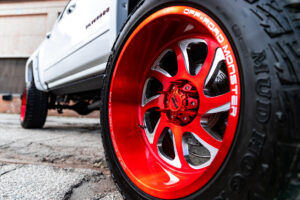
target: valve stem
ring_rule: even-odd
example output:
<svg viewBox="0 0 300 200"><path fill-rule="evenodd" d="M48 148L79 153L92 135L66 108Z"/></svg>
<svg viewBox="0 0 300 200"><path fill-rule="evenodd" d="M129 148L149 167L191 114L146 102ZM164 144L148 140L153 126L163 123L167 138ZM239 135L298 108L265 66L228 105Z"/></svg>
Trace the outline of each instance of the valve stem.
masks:
<svg viewBox="0 0 300 200"><path fill-rule="evenodd" d="M143 125L139 124L138 123L138 127L142 129L146 129L147 127Z"/></svg>

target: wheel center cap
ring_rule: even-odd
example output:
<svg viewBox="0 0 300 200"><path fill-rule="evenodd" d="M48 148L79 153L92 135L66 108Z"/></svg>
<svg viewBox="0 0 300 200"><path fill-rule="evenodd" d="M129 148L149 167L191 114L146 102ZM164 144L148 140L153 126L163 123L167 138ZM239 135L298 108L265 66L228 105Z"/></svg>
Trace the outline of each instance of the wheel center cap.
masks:
<svg viewBox="0 0 300 200"><path fill-rule="evenodd" d="M184 125L190 122L194 119L197 114L198 109L199 105L199 97L198 93L196 89L190 82L182 80L178 81L172 82L172 84L169 90L170 91L164 92L166 95L166 102L164 111L165 111L170 121L176 124Z"/></svg>
<svg viewBox="0 0 300 200"><path fill-rule="evenodd" d="M177 88L172 94L171 92L171 96L170 94L168 101L169 102L168 106L169 104L169 109L174 112L179 111L182 107L183 105L184 95L181 94L180 96L179 91Z"/></svg>

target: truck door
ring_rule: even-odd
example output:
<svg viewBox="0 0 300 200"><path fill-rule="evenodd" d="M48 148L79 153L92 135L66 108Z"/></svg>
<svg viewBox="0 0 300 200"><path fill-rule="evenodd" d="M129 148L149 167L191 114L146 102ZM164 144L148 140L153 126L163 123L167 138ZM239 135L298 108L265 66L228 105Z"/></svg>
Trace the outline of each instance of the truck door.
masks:
<svg viewBox="0 0 300 200"><path fill-rule="evenodd" d="M39 65L43 71L42 79L50 85L55 81L70 77L74 75L105 62L115 37L111 39L111 37L116 35L116 30L110 28L112 20L112 10L115 7L116 1L112 0L101 1L97 0L71 0L58 20L47 42L40 50L40 61ZM101 41L101 45L95 45L95 40ZM58 84L52 86L54 87Z"/></svg>

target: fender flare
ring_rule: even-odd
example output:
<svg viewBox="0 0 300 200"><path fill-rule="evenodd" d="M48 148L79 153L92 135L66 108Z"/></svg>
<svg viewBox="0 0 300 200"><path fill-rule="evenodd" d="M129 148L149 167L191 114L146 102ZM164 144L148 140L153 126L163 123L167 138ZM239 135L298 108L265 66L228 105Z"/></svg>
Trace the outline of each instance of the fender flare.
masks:
<svg viewBox="0 0 300 200"><path fill-rule="evenodd" d="M35 54L29 58L26 63L25 72L25 77L26 87L34 81L36 88L41 91L47 92L48 90L47 85L42 83L40 79L39 67L38 64L39 58L38 54Z"/></svg>

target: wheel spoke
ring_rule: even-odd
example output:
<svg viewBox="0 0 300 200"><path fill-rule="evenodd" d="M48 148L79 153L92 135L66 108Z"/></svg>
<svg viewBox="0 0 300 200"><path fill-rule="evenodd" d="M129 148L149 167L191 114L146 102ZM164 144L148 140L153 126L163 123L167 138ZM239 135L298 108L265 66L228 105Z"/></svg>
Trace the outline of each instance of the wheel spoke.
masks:
<svg viewBox="0 0 300 200"><path fill-rule="evenodd" d="M171 77L171 75L169 74L164 70L158 67L154 67L156 68L152 68L150 71L149 76L155 78L159 81L164 85L170 81Z"/></svg>
<svg viewBox="0 0 300 200"><path fill-rule="evenodd" d="M163 108L163 96L164 95L161 94L157 95L149 99L143 99L142 105L141 109L142 107L142 115L144 115L147 111L151 109L156 108L160 109Z"/></svg>
<svg viewBox="0 0 300 200"><path fill-rule="evenodd" d="M216 108L212 109L207 112L207 114L211 114L216 113L229 111L230 109L230 103L229 102L225 104Z"/></svg>
<svg viewBox="0 0 300 200"><path fill-rule="evenodd" d="M207 41L208 49L208 51L207 56L203 65L199 72L195 77L194 75L195 83L195 84L199 91L203 91L208 76L210 76L210 80L212 78L215 73L217 73L218 69L218 65L214 66L214 60L217 64L217 59L215 59L216 55L221 54L219 53L217 54L219 48L217 43L211 41ZM219 58L218 59L219 61Z"/></svg>
<svg viewBox="0 0 300 200"><path fill-rule="evenodd" d="M165 116L163 114L160 119L158 121L154 129L153 133L149 133L149 131L147 134L147 130L146 128L146 133L149 140L150 144L152 144L154 149L158 148L157 147L158 140L163 131L167 126L167 121Z"/></svg>
<svg viewBox="0 0 300 200"><path fill-rule="evenodd" d="M231 93L229 92L218 96L212 97L208 97L203 94L201 95L200 100L201 101L199 109L199 114L202 115L206 113L213 113L224 112L229 110L230 106Z"/></svg>
<svg viewBox="0 0 300 200"><path fill-rule="evenodd" d="M216 139L202 127L200 122L201 118L202 117L197 116L192 123L186 126L185 129L186 131L184 132L189 132L194 134L199 137L199 138L205 142L204 146L206 143L208 146L208 147L206 145L206 148L212 147L215 148L216 149L220 149L222 142ZM212 148L207 150L212 151L214 150Z"/></svg>
<svg viewBox="0 0 300 200"><path fill-rule="evenodd" d="M167 77L171 77L171 76L166 70L165 71L161 65L163 63L161 63L164 57L167 54L173 50L170 49L168 49L166 50L160 54L160 55L154 63L152 67L151 66L151 70L157 71L161 73Z"/></svg>
<svg viewBox="0 0 300 200"><path fill-rule="evenodd" d="M212 65L208 74L206 78L204 86L206 87L212 83L215 79L218 74L218 72L220 68L223 61L225 61L225 57L223 52L221 48L217 48L215 52L214 61L213 59Z"/></svg>
<svg viewBox="0 0 300 200"><path fill-rule="evenodd" d="M180 168L184 168L188 169L190 168L184 157L184 153L187 153L183 151L183 148L182 137L184 133L184 131L183 127L174 125L172 124L170 128L173 134L174 138L174 145L175 157L174 161L178 166L180 162Z"/></svg>
<svg viewBox="0 0 300 200"><path fill-rule="evenodd" d="M183 144L184 150L185 148L184 152L186 152L185 156L188 162L192 168L197 169L203 169L209 166L212 162L217 154L219 150L206 142L197 135L194 133L189 133L185 135L186 139L183 139L184 143Z"/></svg>
<svg viewBox="0 0 300 200"><path fill-rule="evenodd" d="M175 45L173 45L172 48L176 54L177 58L178 67L178 71L175 77L178 79L179 78L185 78L190 76L188 69L187 63L188 65L188 59L187 55L186 50L181 48L178 44Z"/></svg>
<svg viewBox="0 0 300 200"><path fill-rule="evenodd" d="M204 51L200 50L202 49L197 49L196 51L191 52L193 48L192 46L197 45L204 45L205 47L207 46L207 42L206 41L202 39L195 38L193 39L188 39L180 41L179 45L184 58L185 68L188 74L192 76L197 75L199 71L202 67L202 63L193 63L195 62L195 58L193 54L195 54L195 52L198 54L196 57L200 55L202 56L206 54L206 50ZM206 57L204 57L197 61L199 61Z"/></svg>

